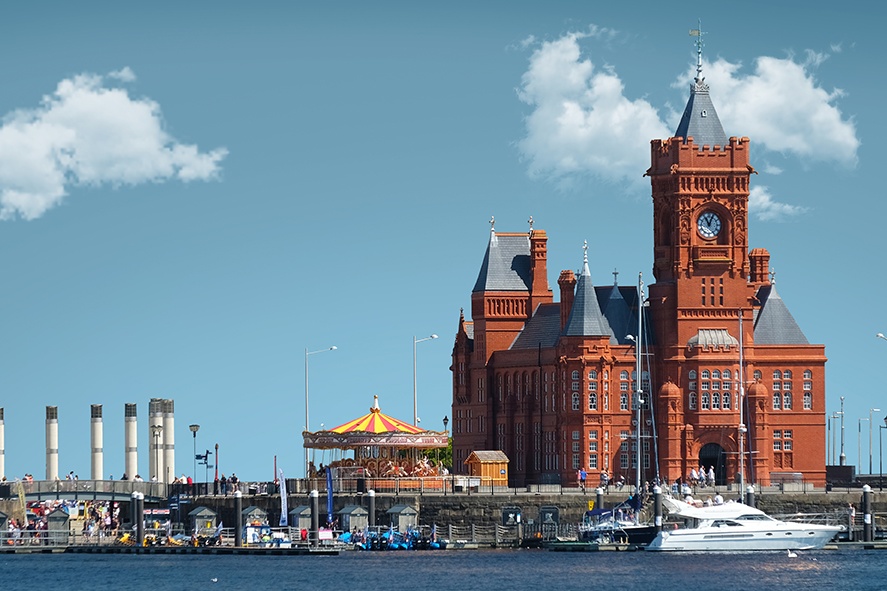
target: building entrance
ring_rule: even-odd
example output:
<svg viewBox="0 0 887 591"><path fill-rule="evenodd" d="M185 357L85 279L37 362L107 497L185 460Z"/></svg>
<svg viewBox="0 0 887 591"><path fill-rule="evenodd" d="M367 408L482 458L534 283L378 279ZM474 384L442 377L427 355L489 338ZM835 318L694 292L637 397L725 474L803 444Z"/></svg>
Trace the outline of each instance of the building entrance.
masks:
<svg viewBox="0 0 887 591"><path fill-rule="evenodd" d="M714 467L716 483L718 485L723 485L727 483L726 466L726 452L721 446L715 443L710 443L703 446L699 453L699 462L708 475L710 467Z"/></svg>

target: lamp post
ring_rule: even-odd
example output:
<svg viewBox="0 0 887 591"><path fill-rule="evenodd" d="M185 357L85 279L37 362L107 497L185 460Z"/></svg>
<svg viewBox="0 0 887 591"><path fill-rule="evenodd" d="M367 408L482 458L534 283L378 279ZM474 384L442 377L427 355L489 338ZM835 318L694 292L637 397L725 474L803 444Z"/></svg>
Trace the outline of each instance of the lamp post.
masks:
<svg viewBox="0 0 887 591"><path fill-rule="evenodd" d="M160 450L158 442L163 429L163 425L151 425L150 428L154 442L155 456L155 474L151 475L151 479L159 481L160 477L157 473L159 469L160 461Z"/></svg>
<svg viewBox="0 0 887 591"><path fill-rule="evenodd" d="M312 355L324 352L337 350L337 346L332 346L328 348L314 351L309 351L306 347L305 352L305 431L309 431L309 398L308 359L310 355ZM305 447L305 470L306 478L309 478L309 452L307 447Z"/></svg>
<svg viewBox="0 0 887 591"><path fill-rule="evenodd" d="M869 475L873 475L872 460L872 423L872 412L880 412L880 409L876 408L870 408L869 425Z"/></svg>
<svg viewBox="0 0 887 591"><path fill-rule="evenodd" d="M446 414L443 418L444 431L446 434L449 421L448 417ZM448 437L448 448L449 446L449 435ZM885 422L887 422L887 419L885 419Z"/></svg>
<svg viewBox="0 0 887 591"><path fill-rule="evenodd" d="M840 440L841 446L840 445L839 465L846 465L846 457L844 449L845 440L844 437L845 432L844 429L844 396L840 396L841 404L841 409L838 414L840 415L841 421L841 436Z"/></svg>
<svg viewBox="0 0 887 591"><path fill-rule="evenodd" d="M418 339L414 335L413 340L413 383L414 421L413 425L418 427L417 396L417 343L435 339L437 339L439 335L433 334L424 338Z"/></svg>
<svg viewBox="0 0 887 591"><path fill-rule="evenodd" d="M870 419L864 417L858 419L858 457L857 464L861 471L861 464L862 460L861 449L861 423L864 421L870 421Z"/></svg>
<svg viewBox="0 0 887 591"><path fill-rule="evenodd" d="M879 425L879 491L883 491L883 466L882 449L883 451L882 442L882 431L887 428L887 417L883 418L884 425Z"/></svg>
<svg viewBox="0 0 887 591"><path fill-rule="evenodd" d="M196 439L197 433L200 427L200 424L192 424L188 426L193 436L193 451L194 455L193 468L193 472L192 472L195 483L196 481L196 467L197 463L196 444Z"/></svg>

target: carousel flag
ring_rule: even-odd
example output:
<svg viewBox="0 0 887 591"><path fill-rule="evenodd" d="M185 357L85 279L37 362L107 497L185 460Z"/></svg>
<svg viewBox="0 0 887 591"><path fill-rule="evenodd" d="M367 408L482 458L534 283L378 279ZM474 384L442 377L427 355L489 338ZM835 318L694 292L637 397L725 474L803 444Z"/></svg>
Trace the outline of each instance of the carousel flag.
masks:
<svg viewBox="0 0 887 591"><path fill-rule="evenodd" d="M326 469L327 497L327 506L328 518L327 523L332 525L333 517L333 497L332 474L332 468L328 466Z"/></svg>
<svg viewBox="0 0 887 591"><path fill-rule="evenodd" d="M281 495L281 513L279 523L280 528L288 526L288 517L287 496L286 485L283 471L279 468L280 497Z"/></svg>

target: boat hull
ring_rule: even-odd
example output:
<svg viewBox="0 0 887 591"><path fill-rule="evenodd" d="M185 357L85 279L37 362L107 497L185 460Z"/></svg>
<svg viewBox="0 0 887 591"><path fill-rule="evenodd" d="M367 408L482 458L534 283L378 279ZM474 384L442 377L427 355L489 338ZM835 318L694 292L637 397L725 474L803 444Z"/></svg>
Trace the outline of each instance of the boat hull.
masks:
<svg viewBox="0 0 887 591"><path fill-rule="evenodd" d="M663 531L646 547L646 551L688 551L707 552L730 551L770 551L807 550L821 548L836 536L841 527L807 524L794 524L782 523L782 527L758 530L743 528L739 531L727 531L722 527L712 527Z"/></svg>

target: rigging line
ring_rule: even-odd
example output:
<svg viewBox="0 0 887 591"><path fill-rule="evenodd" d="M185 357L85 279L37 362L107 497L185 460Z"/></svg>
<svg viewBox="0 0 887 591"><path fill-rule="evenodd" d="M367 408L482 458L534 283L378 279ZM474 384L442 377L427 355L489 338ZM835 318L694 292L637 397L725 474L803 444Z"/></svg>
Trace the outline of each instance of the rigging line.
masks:
<svg viewBox="0 0 887 591"><path fill-rule="evenodd" d="M648 396L649 402L649 410L651 425L653 445L655 476L656 483L660 484L660 467L658 447L658 438L655 415L655 405L653 402L653 372L651 358L653 354L648 352L643 354L643 360L646 364L646 368L648 377L647 383L649 390ZM643 316L642 312L644 305L641 301L639 304L639 311L642 315L642 319L641 324L644 330L642 330L639 347L642 352L646 343L647 351L652 349L649 337L650 332L649 319L647 316Z"/></svg>

